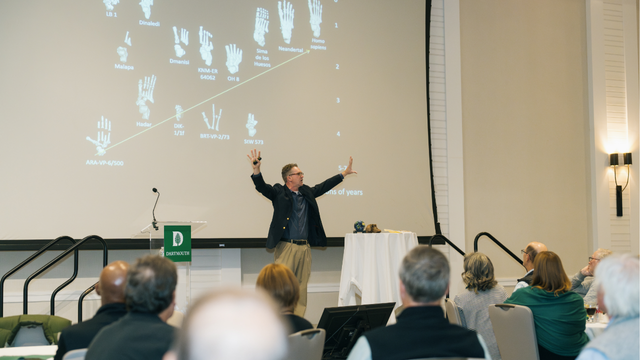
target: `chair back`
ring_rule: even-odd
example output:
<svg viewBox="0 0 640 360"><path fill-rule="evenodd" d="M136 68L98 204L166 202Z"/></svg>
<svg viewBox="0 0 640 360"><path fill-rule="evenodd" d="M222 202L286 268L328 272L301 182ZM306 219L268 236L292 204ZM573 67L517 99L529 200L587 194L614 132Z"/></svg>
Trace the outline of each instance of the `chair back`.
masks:
<svg viewBox="0 0 640 360"><path fill-rule="evenodd" d="M326 333L324 329L308 329L310 330L305 330L289 335L288 340L288 354L285 360L321 360L323 351Z"/></svg>
<svg viewBox="0 0 640 360"><path fill-rule="evenodd" d="M536 334L535 325L532 312L528 307L508 304L494 304L489 306L489 315L502 360L539 360L538 348Z"/></svg>
<svg viewBox="0 0 640 360"><path fill-rule="evenodd" d="M87 351L87 347L82 349L78 349L70 351L64 354L63 359L61 360L84 360Z"/></svg>
<svg viewBox="0 0 640 360"><path fill-rule="evenodd" d="M18 329L12 343L8 345L11 347L34 346L41 346L50 345L50 342L46 338L42 324L24 324Z"/></svg>
<svg viewBox="0 0 640 360"><path fill-rule="evenodd" d="M458 307L452 299L448 298L446 299L445 300L445 307L447 316L450 323L453 324L457 325L462 326L462 322L459 313L459 309Z"/></svg>

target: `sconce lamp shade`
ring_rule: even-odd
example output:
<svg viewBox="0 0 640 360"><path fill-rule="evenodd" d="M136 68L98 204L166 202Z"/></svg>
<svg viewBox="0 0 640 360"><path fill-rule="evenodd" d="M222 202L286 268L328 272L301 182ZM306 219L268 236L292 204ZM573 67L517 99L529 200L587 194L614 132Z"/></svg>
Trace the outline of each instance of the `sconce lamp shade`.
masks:
<svg viewBox="0 0 640 360"><path fill-rule="evenodd" d="M631 165L632 163L632 153L624 153L623 155L624 165Z"/></svg>
<svg viewBox="0 0 640 360"><path fill-rule="evenodd" d="M610 166L615 166L619 165L619 154L617 153L613 153L611 154L610 155Z"/></svg>

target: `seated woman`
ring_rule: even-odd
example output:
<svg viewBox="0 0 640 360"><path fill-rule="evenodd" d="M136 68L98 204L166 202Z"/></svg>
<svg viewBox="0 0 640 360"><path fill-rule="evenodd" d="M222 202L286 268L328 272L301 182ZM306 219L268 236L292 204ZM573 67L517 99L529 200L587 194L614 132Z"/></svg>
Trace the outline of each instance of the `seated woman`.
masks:
<svg viewBox="0 0 640 360"><path fill-rule="evenodd" d="M312 329L313 327L311 323L305 319L294 314L293 311L299 299L299 282L291 270L286 265L273 263L264 267L259 274L255 285L267 291L281 308L283 316L290 325L291 333L295 333L303 330Z"/></svg>
<svg viewBox="0 0 640 360"><path fill-rule="evenodd" d="M459 294L454 298L454 302L458 306L463 326L475 331L481 335L484 340L491 355L492 360L499 360L501 359L492 326L489 318L488 309L489 305L493 304L502 303L507 299L507 295L503 287L496 282L494 275L494 268L489 258L484 254L475 252L468 254L464 257L462 277L467 289Z"/></svg>
<svg viewBox="0 0 640 360"><path fill-rule="evenodd" d="M587 315L582 297L574 292L570 291L571 283L565 272L560 258L554 252L546 251L538 254L534 261L534 274L530 286L514 292L504 303L527 306L532 311L535 325L540 360L554 359L575 359L582 349L589 341L585 331Z"/></svg>

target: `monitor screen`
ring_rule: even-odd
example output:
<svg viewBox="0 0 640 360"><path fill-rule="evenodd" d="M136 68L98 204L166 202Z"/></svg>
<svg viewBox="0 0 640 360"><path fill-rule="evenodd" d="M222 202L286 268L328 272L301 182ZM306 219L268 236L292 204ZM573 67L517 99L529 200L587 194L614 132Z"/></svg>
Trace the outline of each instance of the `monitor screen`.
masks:
<svg viewBox="0 0 640 360"><path fill-rule="evenodd" d="M348 306L325 308L317 327L325 329L326 335L323 358L346 358L349 352L363 332L382 326L386 325L395 306L395 302Z"/></svg>

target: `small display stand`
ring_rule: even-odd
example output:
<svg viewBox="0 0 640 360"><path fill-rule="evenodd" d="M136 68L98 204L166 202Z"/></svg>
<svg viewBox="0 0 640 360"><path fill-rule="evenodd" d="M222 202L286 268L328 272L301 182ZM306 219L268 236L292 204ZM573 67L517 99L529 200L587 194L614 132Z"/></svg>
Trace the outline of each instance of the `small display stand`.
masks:
<svg viewBox="0 0 640 360"><path fill-rule="evenodd" d="M178 271L178 283L176 287L176 302L177 310L185 313L191 299L191 281L190 274L192 250L191 245L192 236L205 227L207 223L206 221L159 221L155 223L158 229L156 230L153 223L149 224L138 233L134 234L132 238L148 238L150 246L150 253L167 257L176 263Z"/></svg>

